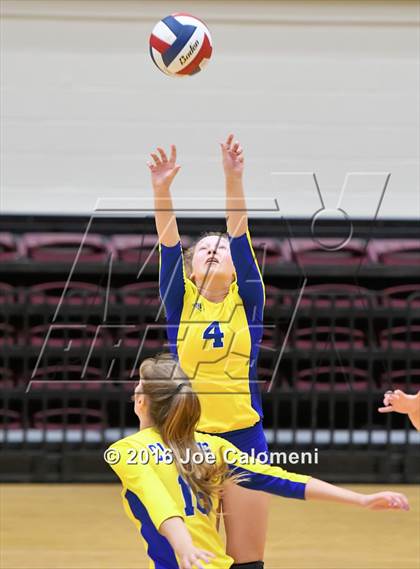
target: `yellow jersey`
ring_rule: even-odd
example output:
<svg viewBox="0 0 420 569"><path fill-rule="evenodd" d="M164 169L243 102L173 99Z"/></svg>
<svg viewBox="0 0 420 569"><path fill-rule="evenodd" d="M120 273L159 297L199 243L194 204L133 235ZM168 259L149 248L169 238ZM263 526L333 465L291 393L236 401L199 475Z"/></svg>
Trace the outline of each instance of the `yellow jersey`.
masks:
<svg viewBox="0 0 420 569"><path fill-rule="evenodd" d="M128 516L134 523L142 537L150 560L149 569L179 569L178 559L168 540L159 531L161 524L170 517L179 517L183 519L196 547L212 552L216 557L204 566L208 569L228 569L233 563L232 558L226 554L224 544L216 529L216 513L219 499L213 499L211 508L207 511L194 494L188 484L179 474L175 464L171 459L170 449L166 447L157 429L153 427L149 427L116 442L106 452L107 460L120 479L123 487L121 494L125 511ZM243 473L247 478L240 481L240 485L251 489L263 491L285 497L304 499L308 476L289 473L281 468L256 461L242 461L245 454L223 438L196 432L196 442L204 451L212 454L215 463L220 464L224 461L236 473Z"/></svg>
<svg viewBox="0 0 420 569"><path fill-rule="evenodd" d="M200 294L196 286L186 275L180 241L171 248L159 243L159 257L160 261L159 282L160 295L165 306L169 347L190 380L199 398L202 410L198 430L211 433L220 433L250 427L256 424L263 416L260 390L257 381L257 360L263 332L263 315L265 299L264 285L252 246L249 231L240 237L229 237L231 255L235 269L236 277L232 283L228 294L222 302L216 303L208 300Z"/></svg>

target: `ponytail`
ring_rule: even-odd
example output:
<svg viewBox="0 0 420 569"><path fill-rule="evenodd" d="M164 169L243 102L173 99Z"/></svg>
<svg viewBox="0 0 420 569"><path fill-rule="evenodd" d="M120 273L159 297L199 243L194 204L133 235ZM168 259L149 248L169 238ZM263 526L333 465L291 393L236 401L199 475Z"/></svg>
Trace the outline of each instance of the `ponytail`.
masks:
<svg viewBox="0 0 420 569"><path fill-rule="evenodd" d="M226 464L211 464L206 460L204 450L195 442L195 433L201 412L200 402L187 377L171 354L165 353L143 361L140 367L140 374L144 393L148 399L150 417L159 431L164 442L172 451L175 464L180 475L189 485L197 498L203 500L205 508L209 510L211 506L211 496L220 495L223 482L229 477L229 470ZM198 455L203 454L203 460L197 461L186 461L187 456Z"/></svg>

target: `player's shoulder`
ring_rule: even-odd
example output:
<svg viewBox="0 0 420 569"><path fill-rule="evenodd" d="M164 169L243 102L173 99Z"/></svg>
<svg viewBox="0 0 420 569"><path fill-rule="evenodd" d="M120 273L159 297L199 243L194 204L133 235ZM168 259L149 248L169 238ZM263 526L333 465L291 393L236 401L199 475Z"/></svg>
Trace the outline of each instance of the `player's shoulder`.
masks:
<svg viewBox="0 0 420 569"><path fill-rule="evenodd" d="M221 448L226 444L226 440L216 435L200 433L198 431L195 436L197 443L205 443L215 452Z"/></svg>
<svg viewBox="0 0 420 569"><path fill-rule="evenodd" d="M162 441L161 437L157 430L153 428L146 428L148 429L141 430L129 435L114 442L110 447L117 448L128 448L145 447L150 444Z"/></svg>

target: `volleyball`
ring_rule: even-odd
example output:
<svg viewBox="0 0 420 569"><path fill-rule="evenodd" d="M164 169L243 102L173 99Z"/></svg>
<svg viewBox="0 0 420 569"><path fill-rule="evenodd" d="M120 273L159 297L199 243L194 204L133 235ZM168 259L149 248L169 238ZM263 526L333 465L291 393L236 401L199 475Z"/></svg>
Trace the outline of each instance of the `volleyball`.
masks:
<svg viewBox="0 0 420 569"><path fill-rule="evenodd" d="M210 33L207 27L202 21L187 13L175 13L160 20L154 27L149 40L150 54L153 61L160 70L167 75L180 77L193 75L201 71L209 61L212 53L212 43Z"/></svg>

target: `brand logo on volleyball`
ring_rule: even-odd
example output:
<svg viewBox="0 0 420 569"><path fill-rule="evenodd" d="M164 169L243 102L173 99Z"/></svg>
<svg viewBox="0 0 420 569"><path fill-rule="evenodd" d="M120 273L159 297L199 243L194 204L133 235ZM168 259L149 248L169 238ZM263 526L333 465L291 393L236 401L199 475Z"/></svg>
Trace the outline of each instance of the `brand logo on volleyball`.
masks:
<svg viewBox="0 0 420 569"><path fill-rule="evenodd" d="M185 63L191 56L198 47L199 45L199 41L197 40L192 44L190 44L190 50L184 55L183 55L179 58L179 62L181 65Z"/></svg>

